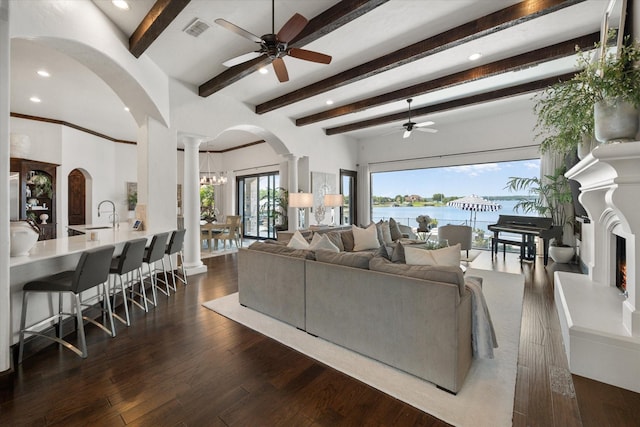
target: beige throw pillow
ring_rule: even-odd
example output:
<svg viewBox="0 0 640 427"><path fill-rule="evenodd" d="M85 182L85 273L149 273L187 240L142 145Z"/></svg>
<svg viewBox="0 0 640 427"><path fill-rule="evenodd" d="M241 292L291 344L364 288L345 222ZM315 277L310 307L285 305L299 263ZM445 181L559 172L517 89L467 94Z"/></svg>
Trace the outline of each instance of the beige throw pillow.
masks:
<svg viewBox="0 0 640 427"><path fill-rule="evenodd" d="M287 247L295 249L309 249L309 242L304 238L300 232L300 231L296 230L292 237L287 245Z"/></svg>
<svg viewBox="0 0 640 427"><path fill-rule="evenodd" d="M352 230L354 238L354 246L353 251L360 251L372 249L377 249L380 245L377 235L377 229L375 224L372 224L365 229L352 225Z"/></svg>
<svg viewBox="0 0 640 427"><path fill-rule="evenodd" d="M337 253L340 252L339 248L335 245L334 245L326 234L321 234L315 233L309 247L310 250L316 250L321 249L326 250Z"/></svg>
<svg viewBox="0 0 640 427"><path fill-rule="evenodd" d="M460 267L460 261L461 245L456 243L456 245L436 250L427 250L409 246L405 246L404 248L406 264L415 265L430 265L432 266L439 265Z"/></svg>

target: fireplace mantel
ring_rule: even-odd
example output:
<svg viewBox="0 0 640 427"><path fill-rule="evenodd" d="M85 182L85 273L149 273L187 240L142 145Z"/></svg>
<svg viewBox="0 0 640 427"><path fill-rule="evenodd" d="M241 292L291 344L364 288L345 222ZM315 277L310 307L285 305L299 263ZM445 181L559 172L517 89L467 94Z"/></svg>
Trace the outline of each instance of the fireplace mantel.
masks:
<svg viewBox="0 0 640 427"><path fill-rule="evenodd" d="M639 249L640 237L640 210L637 206L640 196L640 141L627 143L600 145L565 174L580 183L580 199L591 221L582 225L582 240L580 246L580 256L589 271L587 275L562 272L555 272L555 297L570 368L573 373L635 391L640 393L640 310L640 293L636 289L636 282L640 274ZM615 245L616 235L625 238L627 269L627 298L615 286Z"/></svg>

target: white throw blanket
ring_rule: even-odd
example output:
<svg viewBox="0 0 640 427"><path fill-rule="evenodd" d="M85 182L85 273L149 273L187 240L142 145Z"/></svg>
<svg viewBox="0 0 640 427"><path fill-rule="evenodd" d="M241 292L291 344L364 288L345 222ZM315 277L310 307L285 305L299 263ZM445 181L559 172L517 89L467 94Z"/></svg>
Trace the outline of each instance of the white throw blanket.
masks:
<svg viewBox="0 0 640 427"><path fill-rule="evenodd" d="M471 277L467 277L465 281L466 287L471 291L472 313L472 348L474 358L494 358L493 349L498 347L498 345L491 317L482 291L481 280L476 280Z"/></svg>

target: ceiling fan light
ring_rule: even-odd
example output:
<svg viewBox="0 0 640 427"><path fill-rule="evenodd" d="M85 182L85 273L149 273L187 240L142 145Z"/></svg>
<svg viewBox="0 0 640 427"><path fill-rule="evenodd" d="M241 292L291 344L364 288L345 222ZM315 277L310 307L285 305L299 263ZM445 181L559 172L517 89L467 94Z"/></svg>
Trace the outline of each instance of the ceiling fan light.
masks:
<svg viewBox="0 0 640 427"><path fill-rule="evenodd" d="M268 69L265 67L260 67L262 68L258 68L260 69L258 70L260 74L268 74Z"/></svg>

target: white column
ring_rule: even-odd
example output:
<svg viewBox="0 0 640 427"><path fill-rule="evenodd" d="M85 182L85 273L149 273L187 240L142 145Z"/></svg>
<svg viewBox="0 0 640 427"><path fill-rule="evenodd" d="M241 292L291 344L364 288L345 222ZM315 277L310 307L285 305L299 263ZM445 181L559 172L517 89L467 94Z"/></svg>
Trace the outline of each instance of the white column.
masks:
<svg viewBox="0 0 640 427"><path fill-rule="evenodd" d="M184 247L184 267L187 275L192 275L207 272L207 267L201 262L200 223L199 173L199 146L203 139L188 137L183 137L182 140L184 144L184 171L183 208L184 224L186 231Z"/></svg>
<svg viewBox="0 0 640 427"><path fill-rule="evenodd" d="M298 158L291 154L287 155L288 169L288 189L289 193L296 192L298 191L298 166L297 162ZM298 209L290 207L288 209L288 227L289 231L294 231L298 229Z"/></svg>
<svg viewBox="0 0 640 427"><path fill-rule="evenodd" d="M9 192L9 179L0 180L0 323L0 374L11 369L10 356L11 335L10 308L10 276L9 255L10 251L9 214L10 197ZM10 85L10 49L9 26L9 0L0 0L0 170L6 174L10 167L9 160L9 149Z"/></svg>

